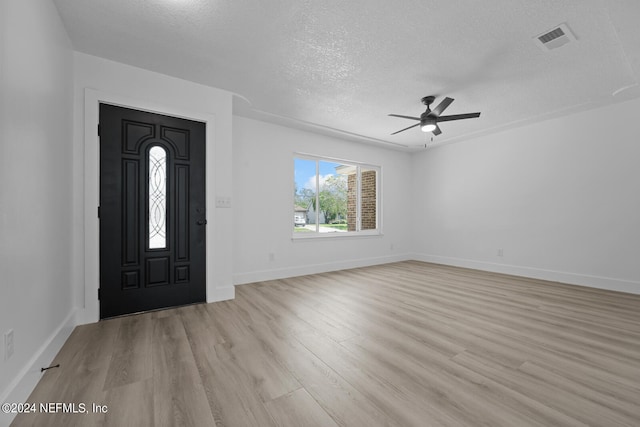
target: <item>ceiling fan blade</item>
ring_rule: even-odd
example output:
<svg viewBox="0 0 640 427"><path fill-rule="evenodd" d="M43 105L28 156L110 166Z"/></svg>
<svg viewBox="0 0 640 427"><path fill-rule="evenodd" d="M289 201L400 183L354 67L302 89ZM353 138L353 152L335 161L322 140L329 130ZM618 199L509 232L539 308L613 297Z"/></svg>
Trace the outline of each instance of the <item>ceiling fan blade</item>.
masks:
<svg viewBox="0 0 640 427"><path fill-rule="evenodd" d="M442 132L436 123L436 128L432 131L433 135L437 136L438 135L442 133Z"/></svg>
<svg viewBox="0 0 640 427"><path fill-rule="evenodd" d="M445 97L445 99L433 109L430 115L433 116L439 117L442 113L454 100L453 98Z"/></svg>
<svg viewBox="0 0 640 427"><path fill-rule="evenodd" d="M408 127L395 132L390 135L394 135L396 134L412 128L420 125L420 123L418 123L414 125Z"/></svg>
<svg viewBox="0 0 640 427"><path fill-rule="evenodd" d="M402 115L390 114L388 116L403 118L415 120L422 120L418 117L406 116Z"/></svg>
<svg viewBox="0 0 640 427"><path fill-rule="evenodd" d="M442 122L456 120L464 119L475 118L479 117L481 113L477 112L478 113L473 113L461 114L445 116L441 116L437 118L437 122Z"/></svg>

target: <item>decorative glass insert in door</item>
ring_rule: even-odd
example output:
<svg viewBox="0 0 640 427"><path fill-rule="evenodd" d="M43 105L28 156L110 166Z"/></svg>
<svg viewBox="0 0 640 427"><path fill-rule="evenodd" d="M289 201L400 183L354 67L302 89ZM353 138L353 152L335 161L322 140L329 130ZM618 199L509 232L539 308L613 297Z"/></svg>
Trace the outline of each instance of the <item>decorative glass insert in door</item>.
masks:
<svg viewBox="0 0 640 427"><path fill-rule="evenodd" d="M148 206L148 216L149 220L148 229L148 245L149 249L162 249L166 248L166 241L167 183L166 167L167 159L167 153L165 149L159 146L153 146L149 151L149 184L148 191L149 195Z"/></svg>

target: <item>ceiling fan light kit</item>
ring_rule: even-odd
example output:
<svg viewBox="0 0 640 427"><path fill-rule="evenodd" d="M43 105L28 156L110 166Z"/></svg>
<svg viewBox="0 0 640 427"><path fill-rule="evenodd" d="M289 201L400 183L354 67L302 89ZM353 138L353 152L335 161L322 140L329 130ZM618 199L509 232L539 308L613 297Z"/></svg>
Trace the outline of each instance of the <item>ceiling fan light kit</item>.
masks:
<svg viewBox="0 0 640 427"><path fill-rule="evenodd" d="M430 122L432 123L426 123L422 125L421 126L421 130L424 132L431 132L435 130L436 128L436 126L434 122Z"/></svg>
<svg viewBox="0 0 640 427"><path fill-rule="evenodd" d="M428 108L418 117L393 114L389 114L389 116L402 118L420 121L418 123L390 134L393 135L418 126L424 132L432 132L434 136L442 133L438 125L438 122L458 120L472 118L476 118L480 116L480 112L443 116L441 114L454 100L453 98L445 97L446 98L431 111L430 106L434 101L436 96L424 96L421 101Z"/></svg>

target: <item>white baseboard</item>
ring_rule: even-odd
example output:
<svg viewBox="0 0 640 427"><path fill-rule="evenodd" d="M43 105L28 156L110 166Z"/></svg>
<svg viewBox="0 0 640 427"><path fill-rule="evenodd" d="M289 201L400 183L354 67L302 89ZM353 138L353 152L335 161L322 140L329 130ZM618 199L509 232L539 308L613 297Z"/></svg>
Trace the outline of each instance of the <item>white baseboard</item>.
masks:
<svg viewBox="0 0 640 427"><path fill-rule="evenodd" d="M426 254L413 254L411 259L427 262L468 268L545 280L615 291L637 294L640 294L640 282L627 280L565 272L521 266L486 262L452 257L448 257Z"/></svg>
<svg viewBox="0 0 640 427"><path fill-rule="evenodd" d="M315 264L293 267L257 271L253 272L234 274L233 281L235 285L239 285L263 281L272 280L327 272L389 263L409 260L411 257L407 254L396 254L396 255L359 259L319 264Z"/></svg>
<svg viewBox="0 0 640 427"><path fill-rule="evenodd" d="M55 357L66 341L75 327L78 323L78 310L74 309L34 354L31 359L27 361L11 383L5 388L0 396L0 403L11 402L17 403L26 402L29 396L42 376L41 367L48 366ZM8 426L12 421L16 414L5 414L0 411L0 426Z"/></svg>
<svg viewBox="0 0 640 427"><path fill-rule="evenodd" d="M231 300L235 298L235 290L234 286L229 286L222 288L217 288L212 294L208 292L207 299L207 303L218 302L220 301Z"/></svg>

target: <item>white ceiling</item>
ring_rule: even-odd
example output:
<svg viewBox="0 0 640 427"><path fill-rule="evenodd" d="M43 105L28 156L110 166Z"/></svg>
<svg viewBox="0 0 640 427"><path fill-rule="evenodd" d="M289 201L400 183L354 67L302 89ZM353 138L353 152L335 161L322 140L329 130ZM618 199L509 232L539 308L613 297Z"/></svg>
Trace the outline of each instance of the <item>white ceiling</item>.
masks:
<svg viewBox="0 0 640 427"><path fill-rule="evenodd" d="M427 95L447 96L457 99L444 114L483 112L480 118L440 124L443 134L433 138L435 144L456 141L529 122L640 96L640 1L636 0L401 0L273 0L54 0L76 50L230 91L236 94L233 110L236 114L398 148L425 144L427 136L415 128L391 137L391 133L414 123L403 119L386 116L390 113L417 116L425 109L419 99ZM550 52L543 52L532 38L565 22L578 40Z"/></svg>

